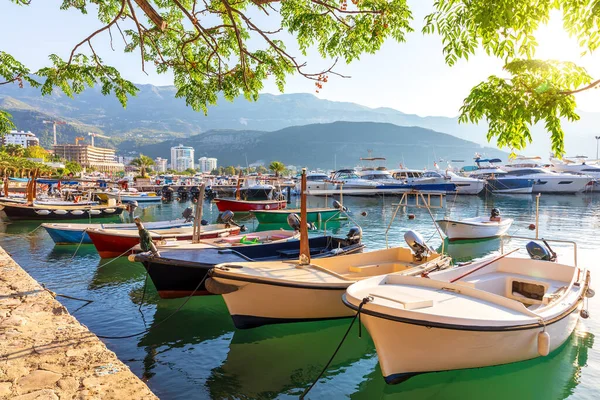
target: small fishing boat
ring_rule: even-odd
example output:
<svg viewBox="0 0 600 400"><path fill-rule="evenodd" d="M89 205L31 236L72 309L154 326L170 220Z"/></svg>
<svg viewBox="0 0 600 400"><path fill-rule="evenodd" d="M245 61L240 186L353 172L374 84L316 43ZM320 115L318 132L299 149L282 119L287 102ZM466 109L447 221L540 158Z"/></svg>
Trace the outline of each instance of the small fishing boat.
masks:
<svg viewBox="0 0 600 400"><path fill-rule="evenodd" d="M68 244L91 244L92 242L86 232L86 229L108 229L131 230L138 229L134 223L119 223L97 224L81 224L59 223L43 223L42 226L48 233L53 240L57 245ZM183 219L176 219L178 220L151 222L145 223L146 228L154 230L161 229L167 229L183 227L192 225L192 223Z"/></svg>
<svg viewBox="0 0 600 400"><path fill-rule="evenodd" d="M220 264L210 271L206 286L208 290L216 294L222 294L236 327L240 329L251 328L273 323L296 322L349 317L353 316L354 312L345 307L340 300L343 293L352 283L372 276L396 272L412 276L447 268L450 263L449 259L426 247L414 254L409 248L396 247L366 253L343 255L327 258L322 258L306 264L302 261L238 262ZM407 232L406 240L421 236L412 232ZM424 243L421 238L416 240L420 243Z"/></svg>
<svg viewBox="0 0 600 400"><path fill-rule="evenodd" d="M111 258L118 257L125 254L139 244L140 240L139 235L137 230L125 229L86 229L86 232L99 254L101 258ZM181 227L168 229L148 230L153 240L165 240L169 239L178 240L190 240L193 236L193 227ZM200 234L200 239L206 239L215 238L238 234L240 231L240 226L233 226L228 224L203 225Z"/></svg>
<svg viewBox="0 0 600 400"><path fill-rule="evenodd" d="M571 335L580 317L587 318L589 313L584 308L584 299L593 295L590 285L590 274L586 269L554 262L551 250L531 242L526 246L531 258L507 257L516 250L466 266L430 274L428 279L409 277L398 274L380 276L358 282L349 287L343 298L344 302L354 313L360 308L363 323L373 339L385 381L390 384L399 383L420 373L500 365L546 356L561 346Z"/></svg>
<svg viewBox="0 0 600 400"><path fill-rule="evenodd" d="M214 201L217 205L218 210L222 212L226 211L241 212L249 212L255 210L274 210L285 209L287 205L286 199L280 200L258 200L254 201L250 200L222 199L215 199Z"/></svg>
<svg viewBox="0 0 600 400"><path fill-rule="evenodd" d="M81 205L74 203L70 205L54 205L36 204L32 205L13 203L4 203L0 206L10 220L49 220L82 219L111 217L118 216L125 210L125 206L117 205Z"/></svg>
<svg viewBox="0 0 600 400"><path fill-rule="evenodd" d="M160 253L157 257L150 252L140 253L131 257L134 261L143 263L161 298L175 298L188 296L192 294L197 295L214 294L207 291L205 282L198 286L205 278L206 274L218 263L257 262L275 260L297 259L299 255L298 236L297 232L289 231L264 231L242 235L232 236L220 239L214 239L204 240L199 243L185 243L180 247L177 243L174 248L169 248L169 242L165 244L157 243L156 247ZM351 233L347 238L338 238L330 236L322 236L309 239L309 245L314 257L323 258L362 251L364 245L360 242L360 238Z"/></svg>
<svg viewBox="0 0 600 400"><path fill-rule="evenodd" d="M480 239L496 237L503 235L509 230L514 220L510 218L500 218L500 214L497 209L493 209L491 217L486 217L482 216L458 220L446 219L436 220L437 224L450 241L472 239Z"/></svg>
<svg viewBox="0 0 600 400"><path fill-rule="evenodd" d="M299 214L301 210L297 209L284 209L282 210L251 210L250 213L255 216L260 224L285 224L289 215L294 213ZM311 223L315 223L332 220L344 220L348 218L337 208L312 208L307 210L307 222Z"/></svg>
<svg viewBox="0 0 600 400"><path fill-rule="evenodd" d="M140 204L159 203L163 200L161 196L154 192L141 192L134 188L129 188L122 190L111 190L100 192L96 192L95 195L103 201L107 201L110 199L114 199L123 203L127 203L135 201Z"/></svg>

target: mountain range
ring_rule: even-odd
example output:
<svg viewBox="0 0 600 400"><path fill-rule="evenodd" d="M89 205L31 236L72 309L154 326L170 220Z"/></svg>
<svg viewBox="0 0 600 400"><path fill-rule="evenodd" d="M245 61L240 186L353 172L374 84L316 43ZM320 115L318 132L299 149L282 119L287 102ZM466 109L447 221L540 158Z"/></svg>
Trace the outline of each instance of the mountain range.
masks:
<svg viewBox="0 0 600 400"><path fill-rule="evenodd" d="M196 157L207 156L219 158L219 165L242 165L262 161L266 164L273 160L278 160L291 165L328 169L346 167L353 167L361 163L360 158L370 156L385 157L387 161L383 165L392 168L397 168L399 164L416 168L432 167L434 161L442 159L446 161L460 159L472 163L473 154L477 152L485 153L489 157L498 157L506 160L508 154L493 148L484 148L478 144L458 138L454 136L419 127L404 127L388 123L360 122L333 122L289 127L275 131L239 130L213 130L184 139L175 139L163 142L139 147L135 150L152 157L163 156L171 147L181 144L194 147Z"/></svg>
<svg viewBox="0 0 600 400"><path fill-rule="evenodd" d="M405 127L419 127L448 134L481 145L488 146L485 125L458 124L457 118L439 117L423 117L388 108L371 108L348 102L337 102L320 99L311 94L288 94L282 95L262 94L257 102L250 102L242 98L229 102L221 98L216 106L210 108L207 116L186 106L184 100L175 98L175 88L171 86L138 85L139 93L130 99L125 110L113 96L103 96L98 88L90 88L72 99L57 91L50 96L41 96L39 90L28 87L20 88L16 85L2 85L0 89L0 109L6 110L12 114L18 129L34 131L41 139L43 145L50 146L52 142L52 124L43 124L44 120L65 120L68 124L58 127L58 143L71 142L78 136L87 137L87 132L95 132L110 136L110 140L97 139L96 145L118 148L121 153L134 152L164 141L185 142L188 137L194 143L201 138L213 140L232 130L240 130L239 135L247 137L248 132L287 132L284 128L307 125L332 123L338 121L387 123ZM574 124L565 124L567 151L574 153L584 153L595 145L593 137L600 125L600 113L581 113L581 120ZM546 156L549 151L549 135L539 127L533 129L534 142L525 153ZM369 136L363 136L356 145L364 152L366 148L371 148ZM168 143L164 142L161 156L168 157ZM269 136L276 143L281 138ZM324 139L331 133L323 131ZM213 147L214 151L221 152L220 148ZM430 146L438 145L433 141ZM268 158L266 154L259 158Z"/></svg>

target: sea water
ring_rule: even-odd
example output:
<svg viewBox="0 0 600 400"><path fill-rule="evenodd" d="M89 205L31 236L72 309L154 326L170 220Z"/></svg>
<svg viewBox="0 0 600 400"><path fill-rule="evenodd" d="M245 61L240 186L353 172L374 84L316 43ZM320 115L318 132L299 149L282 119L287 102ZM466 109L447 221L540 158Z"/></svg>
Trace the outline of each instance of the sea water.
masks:
<svg viewBox="0 0 600 400"><path fill-rule="evenodd" d="M166 322L135 338L105 340L106 345L162 399L213 399L235 398L248 399L297 398L316 378L335 349L349 325L350 319L266 326L249 330L235 330L221 296L194 297ZM589 300L590 319L580 321L572 337L558 350L543 358L496 367L423 374L396 386L385 385L373 343L365 329L360 339L356 324L328 370L310 393L309 398L395 399L600 399L600 346L594 337L600 333L600 302L598 296ZM144 293L145 269L125 258L101 261L92 245L56 246L43 229L34 230L40 223L27 221L1 223L0 243L24 269L54 292L94 302L82 308L85 303L58 298L81 322L97 335L122 336L146 330L173 313L186 299L160 300L150 280ZM578 242L578 264L592 270L592 288L600 279L600 194L544 195L539 199L539 236L547 238ZM492 196L447 196L443 209L431 209L434 218L465 218L490 214L491 208L499 208L503 217L516 220L509 233L520 236L535 236L528 226L535 223L536 195L496 195ZM352 213L347 222L330 222L320 225L321 231L344 236L353 225L361 225L366 251L386 248L386 231L397 207L398 197L343 198ZM420 232L432 247L441 250L442 242L427 209L410 207L399 209L387 235L389 246L404 245L403 234L410 229ZM458 262L497 254L501 245L498 239L444 244L444 249ZM176 203L142 207L135 213L147 222L177 218L190 203ZM573 263L573 248L568 244L552 245L562 263ZM203 210L205 219L213 222L218 213L215 205L206 201ZM413 345L423 347L423 357L440 358L446 355L428 353L428 345L415 336ZM250 216L239 216L238 220L251 230L262 229ZM331 199L309 198L309 207L331 205ZM505 243L506 248L524 247L526 241L511 240Z"/></svg>

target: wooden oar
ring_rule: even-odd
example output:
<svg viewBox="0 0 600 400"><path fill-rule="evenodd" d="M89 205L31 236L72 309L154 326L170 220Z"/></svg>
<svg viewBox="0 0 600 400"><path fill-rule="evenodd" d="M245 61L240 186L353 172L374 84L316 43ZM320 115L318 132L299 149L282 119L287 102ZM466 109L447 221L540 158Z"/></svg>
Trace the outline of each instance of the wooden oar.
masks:
<svg viewBox="0 0 600 400"><path fill-rule="evenodd" d="M489 265L519 250L518 248L506 253L501 255L487 262L482 265L471 270L463 274L458 277L451 280L450 279L450 283L453 283Z"/></svg>

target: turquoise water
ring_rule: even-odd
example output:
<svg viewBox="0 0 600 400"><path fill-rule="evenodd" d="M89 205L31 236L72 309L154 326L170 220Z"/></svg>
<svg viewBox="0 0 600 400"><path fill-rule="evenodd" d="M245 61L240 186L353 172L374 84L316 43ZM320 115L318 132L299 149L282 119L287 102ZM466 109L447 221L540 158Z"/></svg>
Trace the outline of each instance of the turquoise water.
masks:
<svg viewBox="0 0 600 400"><path fill-rule="evenodd" d="M268 326L244 331L235 330L221 297L195 297L167 322L136 338L104 341L161 399L296 398L316 378L346 330L350 321L342 320ZM596 296L589 301L590 319L581 321L571 339L548 357L503 366L420 375L396 386L385 385L382 377L373 343L366 330L359 339L356 325L328 371L310 393L310 398L394 399L600 399L600 347L594 336L600 332L600 302ZM78 246L55 246L42 228L27 236L39 224L32 222L0 223L0 244L36 279L57 293L93 300L92 304L80 309L82 302L58 298L70 311L96 334L117 336L139 332L170 315L185 299L160 300L150 281L142 303L145 268L123 258L113 262L101 261L91 245L84 245L73 255ZM578 262L593 271L592 285L600 281L597 261L600 256L600 194L544 196L540 198L540 237L578 241ZM535 221L535 197L528 195L487 197L448 197L445 209L431 211L436 216L469 217L488 214L490 208L499 207L503 216L516 219L510 233L525 236L533 236L527 227ZM368 251L385 247L385 230L394 211L397 198L345 198L344 202L353 212L353 221L328 223L326 231L344 235L354 223L361 224ZM404 245L403 234L408 229L418 230L437 249L442 243L426 210L411 207L406 212L415 214L415 219L409 220L405 212L399 213L389 233L390 245ZM463 261L496 253L500 245L499 239L443 246L456 260ZM177 218L186 205L174 204L145 207L137 212L145 221ZM554 247L563 263L572 261L572 251L566 244ZM213 221L217 214L216 206L206 203L204 209L205 218ZM309 200L311 206L325 206L325 199L315 198ZM258 228L251 219L245 218L242 222L252 229ZM507 247L524 246L525 242L512 241ZM444 357L444 354L428 354L423 357ZM416 345L427 345L414 338Z"/></svg>

